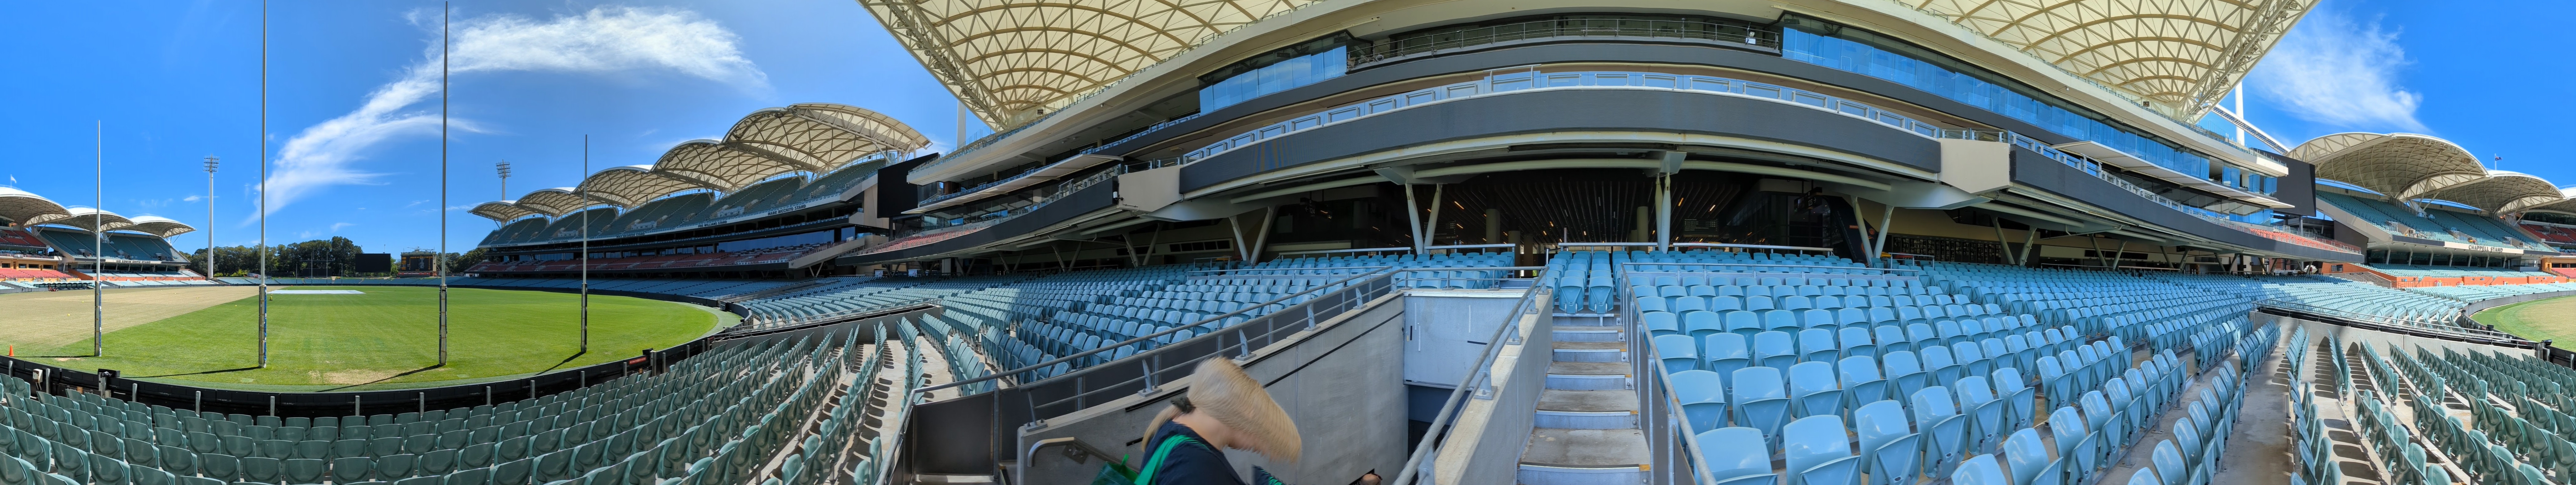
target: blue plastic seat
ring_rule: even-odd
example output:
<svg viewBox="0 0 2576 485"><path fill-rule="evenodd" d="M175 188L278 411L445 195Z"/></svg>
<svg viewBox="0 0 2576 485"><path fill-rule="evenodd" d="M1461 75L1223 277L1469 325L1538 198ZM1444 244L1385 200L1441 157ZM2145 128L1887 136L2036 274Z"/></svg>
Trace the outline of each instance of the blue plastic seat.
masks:
<svg viewBox="0 0 2576 485"><path fill-rule="evenodd" d="M1785 369L1799 361L1795 338L1792 334L1780 331L1767 331L1755 334L1752 342L1753 352L1757 363L1761 366Z"/></svg>
<svg viewBox="0 0 2576 485"><path fill-rule="evenodd" d="M1814 328L1801 330L1796 334L1801 362L1831 362L1840 358L1841 354L1840 348L1836 338L1832 331Z"/></svg>
<svg viewBox="0 0 2576 485"><path fill-rule="evenodd" d="M1855 407L1869 403L1890 398L1887 388L1889 384L1881 375L1879 366L1874 358L1867 356L1851 356L1841 359L1836 365L1844 394L1846 406Z"/></svg>
<svg viewBox="0 0 2576 485"><path fill-rule="evenodd" d="M1704 337L1709 334L1720 333L1725 331L1718 314L1714 312L1699 310L1690 310L1681 313L1682 330L1693 337Z"/></svg>
<svg viewBox="0 0 2576 485"><path fill-rule="evenodd" d="M1668 294L1666 298L1672 311L1680 312L1699 311L1705 311L1710 310L1707 299L1703 297L1683 295L1672 295Z"/></svg>
<svg viewBox="0 0 2576 485"><path fill-rule="evenodd" d="M1707 370L1685 370L1667 375L1667 384L1673 393L1692 429L1701 431L1717 429L1726 425L1728 405L1723 379L1718 373Z"/></svg>
<svg viewBox="0 0 2576 485"><path fill-rule="evenodd" d="M2100 461L2098 434L2091 433L2086 421L2073 406L2062 406L2053 411L2048 421L2057 453L2057 460L2065 475L2060 481L2069 484L2086 483Z"/></svg>
<svg viewBox="0 0 2576 485"><path fill-rule="evenodd" d="M1873 341L1870 329L1856 326L1847 326L1836 331L1841 352L1845 356L1876 356L1878 347Z"/></svg>
<svg viewBox="0 0 2576 485"><path fill-rule="evenodd" d="M2180 450L2186 463L2195 468L2201 465L2203 448L2201 438L2197 428L2191 422L2189 417L2175 419L2171 434L2173 441Z"/></svg>
<svg viewBox="0 0 2576 485"><path fill-rule="evenodd" d="M2115 410L2111 408L2103 393L2097 390L2087 392L2079 397L2077 403L2083 412L2086 428L2097 433L2098 442L2101 449L2098 461L2106 463L2115 461L2128 443L2126 430L2121 425L2115 425L2120 418Z"/></svg>
<svg viewBox="0 0 2576 485"><path fill-rule="evenodd" d="M1891 390L1897 397L1907 397L1929 385L1930 375L1921 369L1921 364L1916 358L1914 353L1909 351L1895 351L1885 355L1880 361L1885 377L1890 383Z"/></svg>
<svg viewBox="0 0 2576 485"><path fill-rule="evenodd" d="M1823 414L1802 418L1785 426L1783 453L1787 471L1793 484L1808 485L1859 485L1863 474L1860 458L1852 453L1843 420L1837 415Z"/></svg>
<svg viewBox="0 0 2576 485"><path fill-rule="evenodd" d="M1922 348L1918 355L1922 360L1923 367L1930 373L1929 379L1936 384L1945 384L1956 380L1966 375L1965 368L1959 364L1949 346L1931 345Z"/></svg>
<svg viewBox="0 0 2576 485"><path fill-rule="evenodd" d="M2152 452L2151 460L2155 470L2163 485L2183 485L2185 480L2190 475L2189 467L2185 462L2180 453L2178 448L2172 440L2159 440Z"/></svg>
<svg viewBox="0 0 2576 485"><path fill-rule="evenodd" d="M1924 435L1925 457L1924 468L1929 476L1946 476L1958 464L1967 446L1969 417L1959 414L1948 389L1941 386L1931 386L1923 389L1910 396L1917 430Z"/></svg>
<svg viewBox="0 0 2576 485"><path fill-rule="evenodd" d="M1698 369L1700 362L1696 344L1691 337L1684 335L1660 335L1652 338L1657 356L1667 373L1688 370Z"/></svg>
<svg viewBox="0 0 2576 485"><path fill-rule="evenodd" d="M2018 485L2006 482L2008 475L2001 469L1994 455L1979 454L1964 460L1950 476L1950 485Z"/></svg>
<svg viewBox="0 0 2576 485"><path fill-rule="evenodd" d="M1953 355L1963 369L1963 377L1969 375L1989 375L1994 367L1994 362L1985 355L1980 344L1972 342L1961 342L1951 346Z"/></svg>
<svg viewBox="0 0 2576 485"><path fill-rule="evenodd" d="M1970 417L1968 447L1975 452L1990 452L2008 430L2007 424L2009 420L2004 413L2004 403L1997 399L1985 376L1969 376L1954 382L1950 387L1954 393L1962 413Z"/></svg>
<svg viewBox="0 0 2576 485"><path fill-rule="evenodd" d="M1719 312L1720 317L1727 332L1744 336L1748 339L1763 330L1759 316L1751 311L1741 310L1732 310Z"/></svg>
<svg viewBox="0 0 2576 485"><path fill-rule="evenodd" d="M1677 315L1663 311L1648 311L1641 314L1640 318L1643 322L1650 335L1656 336L1671 335L1679 335L1684 333Z"/></svg>
<svg viewBox="0 0 2576 485"><path fill-rule="evenodd" d="M1670 312L1671 308L1667 306L1667 300L1663 297L1655 295L1647 291L1638 291L1638 296L1633 299L1635 312Z"/></svg>
<svg viewBox="0 0 2576 485"><path fill-rule="evenodd" d="M2068 395L2074 388L2073 379L2061 364L2061 360L2055 356L2041 356L2036 359L2035 364L2039 385L2044 392L2043 394L2052 406L2063 405L2072 402Z"/></svg>
<svg viewBox="0 0 2576 485"><path fill-rule="evenodd" d="M1827 415L1840 416L1844 408L1844 391L1839 385L1833 364L1825 362L1803 362L1789 368L1789 387L1793 405L1793 415L1800 417Z"/></svg>
<svg viewBox="0 0 2576 485"><path fill-rule="evenodd" d="M1994 372L1990 381L1993 386L1998 399L2004 403L2004 412L2010 419L2005 428L2030 428L2035 419L2035 390L2026 385L2018 369L2012 368L2003 368Z"/></svg>
<svg viewBox="0 0 2576 485"><path fill-rule="evenodd" d="M1913 344L1901 328L1893 325L1881 325L1874 327L1873 332L1880 352L1912 351L1914 348Z"/></svg>
<svg viewBox="0 0 2576 485"><path fill-rule="evenodd" d="M1765 367L1749 367L1735 371L1730 382L1735 424L1761 430L1764 436L1772 439L1766 445L1776 442L1780 428L1789 420L1791 412L1791 401L1779 368Z"/></svg>
<svg viewBox="0 0 2576 485"><path fill-rule="evenodd" d="M2050 451L2037 430L2029 428L2021 428L2005 440L2001 451L2015 485L2062 485L2063 473L2058 462L2050 458Z"/></svg>
<svg viewBox="0 0 2576 485"><path fill-rule="evenodd" d="M1761 317L1765 330L1771 331L1794 332L1802 328L1799 324L1797 315L1795 310L1779 309L1781 310L1755 311Z"/></svg>
<svg viewBox="0 0 2576 485"><path fill-rule="evenodd" d="M1918 349L1928 345L1947 345L1946 341L1939 336L1931 325L1927 323L1909 323L1905 328L1907 339L1915 344Z"/></svg>
<svg viewBox="0 0 2576 485"><path fill-rule="evenodd" d="M1852 423L1859 440L1860 451L1871 485L1913 484L1920 473L1922 451L1921 436L1913 432L1907 412L1898 400L1881 400L1866 404L1854 410Z"/></svg>
<svg viewBox="0 0 2576 485"><path fill-rule="evenodd" d="M1702 342L1701 356L1704 360L1703 369L1718 373L1722 378L1731 379L1734 370L1752 366L1754 362L1746 336L1729 333L1720 333L1705 336Z"/></svg>
<svg viewBox="0 0 2576 485"><path fill-rule="evenodd" d="M1702 432L1694 438L1703 460L1710 466L1710 475L1721 485L1778 485L1778 477L1771 465L1771 453L1761 430L1748 427L1730 427Z"/></svg>

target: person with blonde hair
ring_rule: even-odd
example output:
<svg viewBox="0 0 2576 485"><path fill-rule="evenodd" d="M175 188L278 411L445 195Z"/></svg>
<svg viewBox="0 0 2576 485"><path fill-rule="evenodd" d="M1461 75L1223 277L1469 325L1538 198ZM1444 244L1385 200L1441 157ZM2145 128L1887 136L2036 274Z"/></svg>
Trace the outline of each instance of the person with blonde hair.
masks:
<svg viewBox="0 0 2576 485"><path fill-rule="evenodd" d="M1234 475L1234 468L1221 450L1238 449L1256 452L1278 462L1296 462L1303 446L1294 422L1259 383L1226 357L1204 359L1193 372L1189 390L1156 415L1148 424L1145 444L1149 459L1134 477L1134 485L1239 485L1248 483ZM1255 485L1278 485L1281 481L1256 468Z"/></svg>

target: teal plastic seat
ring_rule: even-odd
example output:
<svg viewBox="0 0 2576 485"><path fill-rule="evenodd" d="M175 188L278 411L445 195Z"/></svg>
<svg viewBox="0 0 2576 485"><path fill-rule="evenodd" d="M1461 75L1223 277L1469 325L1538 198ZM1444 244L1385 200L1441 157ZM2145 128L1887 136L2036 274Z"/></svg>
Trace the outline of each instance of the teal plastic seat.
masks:
<svg viewBox="0 0 2576 485"><path fill-rule="evenodd" d="M1722 318L1718 313L1703 309L1690 309L1679 313L1682 332L1694 338L1704 338L1708 335L1727 332Z"/></svg>
<svg viewBox="0 0 2576 485"><path fill-rule="evenodd" d="M411 477L417 464L418 456L413 454L396 454L375 458L376 473L375 479L381 481L393 481Z"/></svg>
<svg viewBox="0 0 2576 485"><path fill-rule="evenodd" d="M2059 462L2050 458L2050 451L2037 430L2029 428L2021 428L2004 441L2002 453L2010 471L2015 485L2059 485L2063 483L2063 471Z"/></svg>
<svg viewBox="0 0 2576 485"><path fill-rule="evenodd" d="M91 454L86 456L87 465L85 469L89 474L90 482L96 485L123 485L129 483L130 469L125 462L103 455Z"/></svg>
<svg viewBox="0 0 2576 485"><path fill-rule="evenodd" d="M1705 370L1687 370L1673 373L1666 378L1668 385L1682 409L1684 415L1693 430L1712 430L1726 425L1728 405L1724 383L1716 372Z"/></svg>
<svg viewBox="0 0 2576 485"><path fill-rule="evenodd" d="M1840 416L1844 409L1844 392L1841 388L1833 364L1826 362L1804 362L1792 366L1788 373L1790 394L1793 400L1792 412L1797 417L1825 415Z"/></svg>
<svg viewBox="0 0 2576 485"><path fill-rule="evenodd" d="M2060 468L2066 472L2062 483L2073 484L2087 483L2100 461L2098 434L2092 433L2086 421L2073 406L2064 406L2052 411L2049 422Z"/></svg>
<svg viewBox="0 0 2576 485"><path fill-rule="evenodd" d="M1796 333L1801 362L1832 362L1841 356L1840 347L1833 332L1819 328L1807 328Z"/></svg>
<svg viewBox="0 0 2576 485"><path fill-rule="evenodd" d="M240 480L247 482L276 484L281 482L283 475L283 461L274 458L262 457L243 457L239 459L240 465Z"/></svg>
<svg viewBox="0 0 2576 485"><path fill-rule="evenodd" d="M1734 420L1737 425L1761 430L1765 438L1764 445L1768 446L1777 441L1779 431L1790 418L1791 404L1780 369L1769 367L1751 367L1737 370L1733 377L1731 396L1735 413Z"/></svg>
<svg viewBox="0 0 2576 485"><path fill-rule="evenodd" d="M1703 432L1695 437L1695 441L1717 484L1734 485L1777 484L1779 479L1771 465L1771 453L1764 440L1765 436L1761 430L1748 427L1729 427Z"/></svg>
<svg viewBox="0 0 2576 485"><path fill-rule="evenodd" d="M1860 458L1852 453L1843 420L1833 414L1821 414L1798 419L1783 428L1783 451L1787 469L1793 483L1808 485L1859 485L1863 474Z"/></svg>
<svg viewBox="0 0 2576 485"><path fill-rule="evenodd" d="M1947 476L1957 465L1967 447L1969 417L1959 414L1947 387L1932 385L1910 396L1917 429L1924 435L1925 457L1924 469L1929 476Z"/></svg>
<svg viewBox="0 0 2576 485"><path fill-rule="evenodd" d="M1914 433L1906 410L1900 402L1893 400L1881 400L1865 404L1854 410L1852 423L1859 440L1859 451L1871 485L1913 484L1919 474L1920 459L1922 455L1921 435Z"/></svg>
<svg viewBox="0 0 2576 485"><path fill-rule="evenodd" d="M1787 332L1774 330L1757 333L1752 340L1752 350L1758 366L1786 369L1799 362L1800 357L1797 350L1794 336Z"/></svg>
<svg viewBox="0 0 2576 485"><path fill-rule="evenodd" d="M2008 429L2004 409L2004 403L1997 399L1983 376L1970 376L1958 380L1950 386L1964 415L1968 416L1970 420L1968 425L1969 437L1967 444L1970 449L1977 452L1988 452L1998 445Z"/></svg>
<svg viewBox="0 0 2576 485"><path fill-rule="evenodd" d="M1650 335L1656 336L1671 335L1679 335L1684 333L1677 316L1672 313L1656 309L1641 313L1640 319L1644 324ZM1640 300L1661 301L1654 298L1640 298Z"/></svg>
<svg viewBox="0 0 2576 485"><path fill-rule="evenodd" d="M1845 326L1836 331L1841 352L1845 359L1851 356L1863 356L1876 357L1879 347L1872 338L1870 329L1859 326Z"/></svg>
<svg viewBox="0 0 2576 485"><path fill-rule="evenodd" d="M1701 356L1704 360L1702 369L1717 373L1723 380L1731 378L1733 371L1752 366L1754 362L1747 338L1743 335L1731 333L1719 333L1703 337L1702 341Z"/></svg>
<svg viewBox="0 0 2576 485"><path fill-rule="evenodd" d="M1659 335L1653 337L1654 350L1666 373L1697 369L1700 362L1693 339L1685 335Z"/></svg>
<svg viewBox="0 0 2576 485"><path fill-rule="evenodd" d="M1997 369L1993 374L1990 382L1994 387L1995 394L2004 404L2004 409L2011 420L2005 427L2009 429L2032 427L2036 416L2035 390L2028 386L2018 368L2008 368Z"/></svg>
<svg viewBox="0 0 2576 485"><path fill-rule="evenodd" d="M2160 440L2152 451L2151 460L2156 472L2156 476L2160 477L2163 485L2182 485L2189 475L2189 467L2184 461L2177 446L2170 440Z"/></svg>
<svg viewBox="0 0 2576 485"><path fill-rule="evenodd" d="M1922 370L1921 363L1912 351L1894 351L1886 354L1880 361L1885 377L1889 382L1890 391L1900 397L1908 397L1930 385L1930 375Z"/></svg>
<svg viewBox="0 0 2576 485"><path fill-rule="evenodd" d="M1997 463L1994 456L1981 454L1966 459L1950 476L1950 485L2017 485L2006 482L2007 476Z"/></svg>
<svg viewBox="0 0 2576 485"><path fill-rule="evenodd" d="M1845 395L1845 405L1853 408L1889 398L1887 390L1888 383L1880 374L1879 366L1872 356L1851 356L1841 359L1837 364L1838 375Z"/></svg>
<svg viewBox="0 0 2576 485"><path fill-rule="evenodd" d="M328 474L329 466L328 462L318 459L299 459L283 460L284 478L289 485L312 484L320 484Z"/></svg>

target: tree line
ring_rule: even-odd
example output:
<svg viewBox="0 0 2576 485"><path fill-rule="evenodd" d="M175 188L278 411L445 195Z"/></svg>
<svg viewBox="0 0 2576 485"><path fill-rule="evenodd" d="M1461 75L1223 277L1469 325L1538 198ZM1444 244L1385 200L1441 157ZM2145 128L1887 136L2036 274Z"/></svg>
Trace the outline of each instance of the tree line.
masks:
<svg viewBox="0 0 2576 485"><path fill-rule="evenodd" d="M292 277L307 269L326 270L344 276L359 275L357 264L363 249L348 238L335 237L278 245L267 254L269 275L273 277ZM211 276L242 277L258 270L261 251L257 245L242 246L219 246L214 248L212 259L219 273ZM477 249L466 253L448 253L449 273L461 273L482 257L481 250ZM190 267L201 274L207 274L208 250L200 248L189 255Z"/></svg>

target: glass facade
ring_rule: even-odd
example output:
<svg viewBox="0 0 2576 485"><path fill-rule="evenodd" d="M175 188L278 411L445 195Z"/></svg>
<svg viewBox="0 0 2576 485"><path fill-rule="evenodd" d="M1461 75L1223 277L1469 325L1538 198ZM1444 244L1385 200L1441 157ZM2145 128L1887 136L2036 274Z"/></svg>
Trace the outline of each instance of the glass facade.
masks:
<svg viewBox="0 0 2576 485"><path fill-rule="evenodd" d="M2213 182L2267 195L2278 187L2274 178L2214 161L2205 156L2098 121L2099 115L2040 96L2026 94L2035 90L1948 58L1866 32L1792 15L1783 19L1782 54L1786 58L1888 80L2032 124L2070 138L2093 141L2130 154L2157 165L2186 174L2201 174Z"/></svg>
<svg viewBox="0 0 2576 485"><path fill-rule="evenodd" d="M1290 58L1233 75L1203 88L1199 91L1200 111L1207 112L1264 95L1308 85L1345 74L1348 66L1347 47L1336 46L1322 52Z"/></svg>

